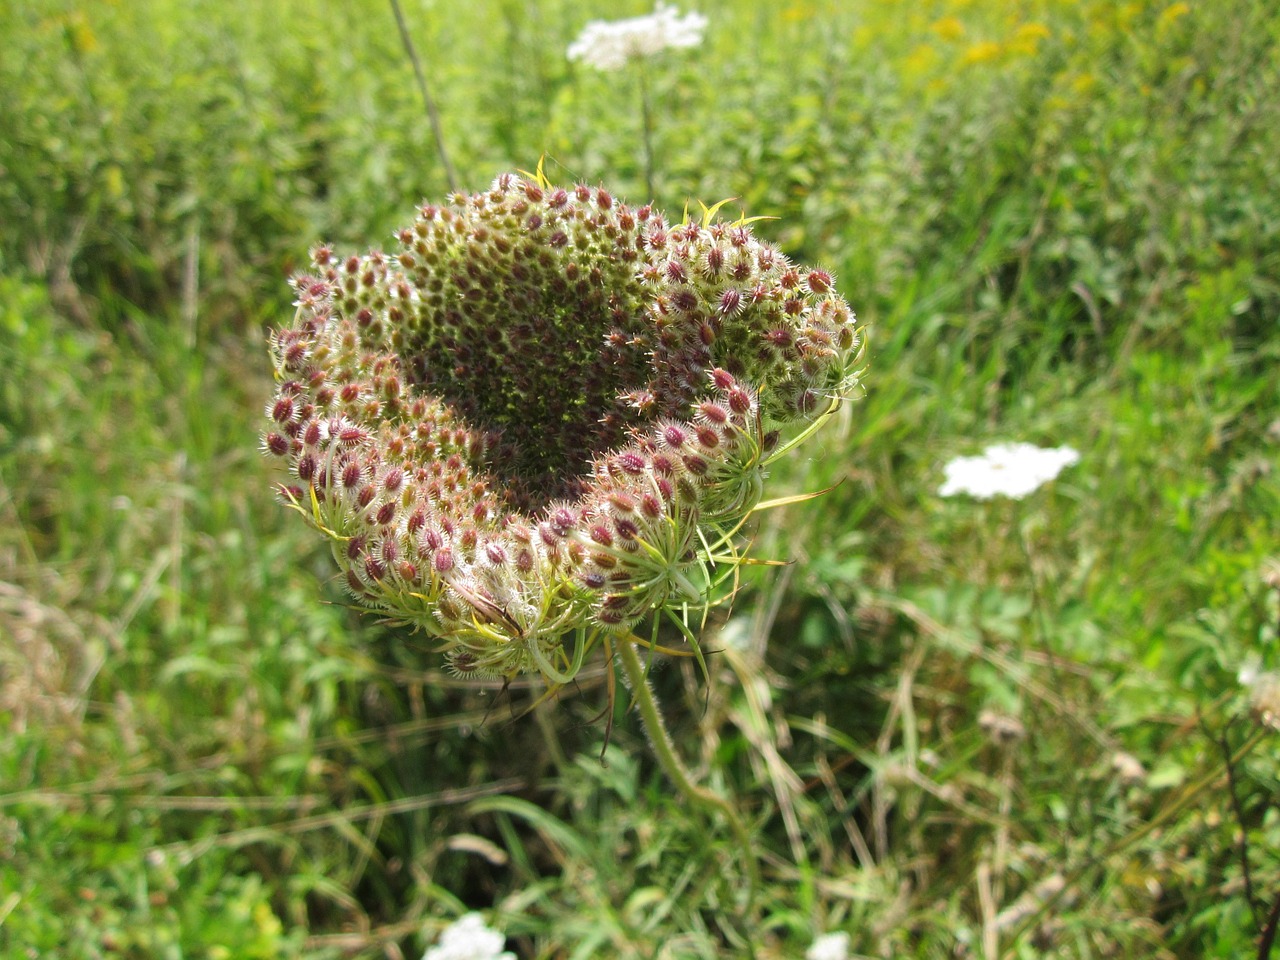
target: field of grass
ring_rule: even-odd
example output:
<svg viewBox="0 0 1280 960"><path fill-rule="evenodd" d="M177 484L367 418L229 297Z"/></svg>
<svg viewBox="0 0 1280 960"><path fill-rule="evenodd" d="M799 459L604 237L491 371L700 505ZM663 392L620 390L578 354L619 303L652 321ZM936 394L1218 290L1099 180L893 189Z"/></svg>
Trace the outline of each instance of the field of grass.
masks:
<svg viewBox="0 0 1280 960"><path fill-rule="evenodd" d="M770 496L830 491L760 516L751 553L787 564L755 567L703 634L710 676L676 659L652 678L674 741L699 782L732 799L747 821L761 886L751 908L741 906L749 864L722 821L688 806L659 769L627 694L602 658L535 710L541 686L454 679L423 640L351 610L323 542L278 503L258 439L272 382L265 335L292 315L287 277L322 239L354 253L387 243L423 198L443 199L450 187L389 4L233 0L13 0L0 6L0 801L0 957L415 958L459 915L479 909L520 959L801 957L821 934L847 932L850 958L1231 958L1280 956L1280 528L1280 17L1266 1L1088 0L703 0L705 43L606 75L566 60L566 46L609 5L581 0L402 0L463 190L484 189L499 172L544 164L553 181L601 183L637 203L647 199L641 83L652 100L653 200L672 214L731 196L790 257L828 269L869 330L865 393L772 473ZM1077 448L1081 461L1025 500L939 497L944 463L1006 440Z"/></svg>

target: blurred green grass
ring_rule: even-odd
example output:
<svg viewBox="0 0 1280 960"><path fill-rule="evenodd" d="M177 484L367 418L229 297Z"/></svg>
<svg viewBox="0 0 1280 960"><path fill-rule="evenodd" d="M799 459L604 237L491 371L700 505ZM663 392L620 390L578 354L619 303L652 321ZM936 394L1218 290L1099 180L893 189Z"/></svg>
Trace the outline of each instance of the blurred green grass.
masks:
<svg viewBox="0 0 1280 960"><path fill-rule="evenodd" d="M753 575L710 632L712 690L681 664L655 678L672 727L698 773L749 811L766 880L756 955L799 958L818 932L846 929L861 956L1162 957L1254 956L1279 882L1276 735L1257 725L1236 675L1251 656L1279 668L1277 568L1280 161L1269 133L1280 128L1280 18L1259 0L1204 4L1054 0L744 4L700 3L710 22L704 47L651 64L661 207L734 197L791 256L828 267L871 330L867 395L774 480L776 489L833 491L761 519L754 552L791 562ZM0 8L0 506L0 950L5 956L258 957L410 956L467 907L492 908L522 958L740 956L723 913L739 861L661 781L621 695L604 765L604 668L529 717L517 718L540 692L452 682L415 637L392 634L345 608L324 554L276 503L256 439L269 381L263 334L289 311L286 276L321 238L358 250L375 244L446 184L389 7L277 3L272 19L244 0L81 4L17 0ZM467 5L404 3L443 113L446 139L468 190L546 155L553 179L599 181L637 201L645 183L634 75L597 75L567 62L563 50L601 5L487 0ZM1023 504L940 501L941 463L1006 438L1077 447L1083 462Z"/></svg>

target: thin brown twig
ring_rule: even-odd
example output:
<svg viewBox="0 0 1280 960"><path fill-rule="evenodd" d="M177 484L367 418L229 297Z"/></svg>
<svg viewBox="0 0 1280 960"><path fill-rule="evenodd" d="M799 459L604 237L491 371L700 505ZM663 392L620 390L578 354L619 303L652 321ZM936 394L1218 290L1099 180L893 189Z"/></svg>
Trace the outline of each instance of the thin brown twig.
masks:
<svg viewBox="0 0 1280 960"><path fill-rule="evenodd" d="M459 192L458 179L446 149L438 108L430 92L422 65L408 29L399 0L390 0L401 38L412 64L421 95L424 102L437 147L451 192Z"/></svg>
<svg viewBox="0 0 1280 960"><path fill-rule="evenodd" d="M1278 893L1268 916L1267 924L1261 935L1257 960L1269 960L1272 949L1280 922L1280 895Z"/></svg>
<svg viewBox="0 0 1280 960"><path fill-rule="evenodd" d="M1261 921L1250 868L1248 830L1239 796L1238 787L1231 751L1225 732L1220 736L1211 736L1223 756L1226 772L1229 796L1235 816L1240 828L1240 857L1245 896L1248 903L1255 926L1261 929Z"/></svg>

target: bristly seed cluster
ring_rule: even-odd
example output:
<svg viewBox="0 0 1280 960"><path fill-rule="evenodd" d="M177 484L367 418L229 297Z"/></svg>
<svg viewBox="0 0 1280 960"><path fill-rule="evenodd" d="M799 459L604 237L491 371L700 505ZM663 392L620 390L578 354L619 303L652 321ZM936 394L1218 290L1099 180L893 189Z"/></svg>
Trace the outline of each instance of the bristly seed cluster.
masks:
<svg viewBox="0 0 1280 960"><path fill-rule="evenodd" d="M298 313L271 341L278 383L262 445L291 469L281 496L330 537L347 586L358 603L439 637L455 671L500 677L533 670L562 683L602 632L625 631L658 611L706 601L709 567L760 499L766 463L782 426L818 417L849 391L859 345L854 316L825 271L799 268L739 222L671 223L650 207L630 208L597 187L557 188L541 180L502 175L488 191L422 207L414 223L399 232L397 252L341 257L325 246L314 251L312 273L294 278Z"/></svg>

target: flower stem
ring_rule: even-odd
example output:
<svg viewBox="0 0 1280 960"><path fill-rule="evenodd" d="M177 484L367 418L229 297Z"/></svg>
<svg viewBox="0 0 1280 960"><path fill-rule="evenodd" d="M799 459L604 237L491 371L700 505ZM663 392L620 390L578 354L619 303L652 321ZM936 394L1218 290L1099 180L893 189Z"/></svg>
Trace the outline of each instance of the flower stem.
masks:
<svg viewBox="0 0 1280 960"><path fill-rule="evenodd" d="M677 754L667 732L633 639L627 638L618 644L618 655L629 681L633 698L648 732L659 764L672 782L691 804L718 811L729 824L748 870L748 887L744 911L750 910L759 882L758 867L750 837L734 806L725 798L704 787L695 784Z"/></svg>

